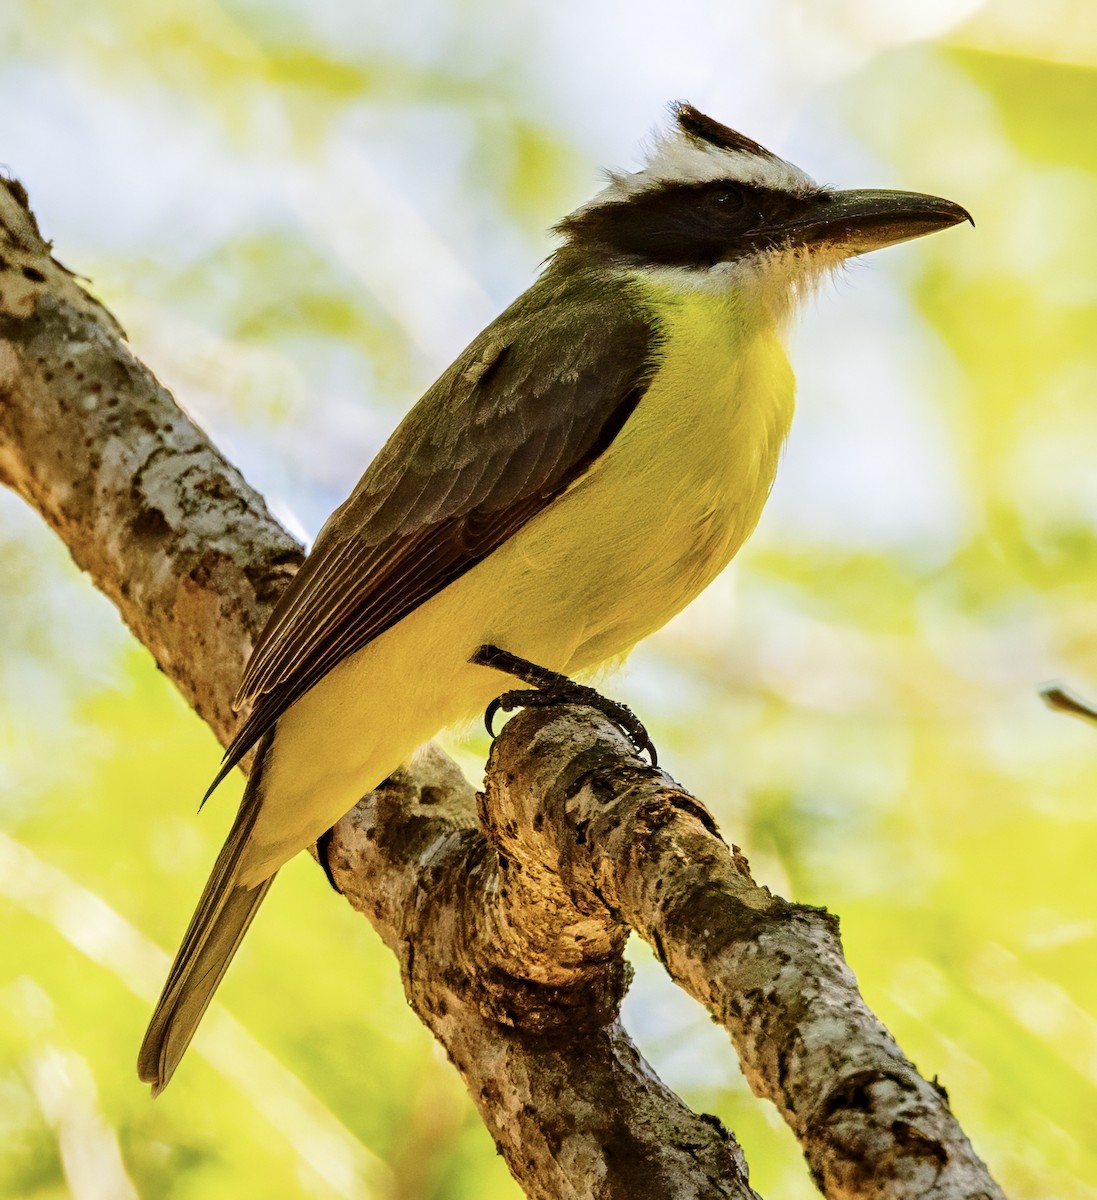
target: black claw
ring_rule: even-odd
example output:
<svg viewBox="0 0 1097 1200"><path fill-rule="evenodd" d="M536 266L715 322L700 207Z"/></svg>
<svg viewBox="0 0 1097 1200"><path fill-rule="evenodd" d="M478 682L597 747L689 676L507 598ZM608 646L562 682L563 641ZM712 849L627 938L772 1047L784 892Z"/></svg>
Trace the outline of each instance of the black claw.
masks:
<svg viewBox="0 0 1097 1200"><path fill-rule="evenodd" d="M334 833L334 826L320 835L316 842L318 861L332 889L340 895L344 894L335 879L330 858L330 854Z"/></svg>
<svg viewBox="0 0 1097 1200"><path fill-rule="evenodd" d="M501 701L502 697L497 697L488 706L484 714L484 719L486 730L491 738L494 740L496 736L493 727L494 718L502 706Z"/></svg>
<svg viewBox="0 0 1097 1200"><path fill-rule="evenodd" d="M595 693L596 700L592 698L590 703L618 726L626 735L632 743L637 754L647 753L653 767L658 765L657 751L645 727L628 706Z"/></svg>
<svg viewBox="0 0 1097 1200"><path fill-rule="evenodd" d="M593 708L607 717L625 734L638 754L648 753L652 767L657 765L658 759L655 747L643 724L626 705L603 696L593 688L575 682L561 674L536 665L491 645L484 645L474 654L471 661L503 671L533 685L531 690L514 690L503 693L489 704L485 712L485 727L494 740L494 718L500 710L507 711L521 707L542 707L564 704L577 704Z"/></svg>

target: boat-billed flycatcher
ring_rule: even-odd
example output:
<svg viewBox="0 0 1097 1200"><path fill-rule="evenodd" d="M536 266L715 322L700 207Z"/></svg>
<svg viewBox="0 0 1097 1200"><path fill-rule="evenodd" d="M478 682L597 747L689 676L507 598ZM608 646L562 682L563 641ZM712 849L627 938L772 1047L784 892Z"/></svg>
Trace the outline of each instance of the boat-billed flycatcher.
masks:
<svg viewBox="0 0 1097 1200"><path fill-rule="evenodd" d="M469 660L485 643L558 672L579 673L628 650L682 609L724 568L754 528L768 494L793 411L793 377L780 338L794 303L826 270L851 257L971 219L950 200L896 191L838 191L823 187L760 145L682 103L639 172L611 174L608 186L555 227L561 243L536 282L474 340L414 407L322 530L255 645L239 691L238 706L249 706L215 784L258 742L258 754L236 819L179 950L140 1051L139 1074L159 1092L170 1078L278 867L311 844L438 730L473 717L507 685L506 675Z"/></svg>

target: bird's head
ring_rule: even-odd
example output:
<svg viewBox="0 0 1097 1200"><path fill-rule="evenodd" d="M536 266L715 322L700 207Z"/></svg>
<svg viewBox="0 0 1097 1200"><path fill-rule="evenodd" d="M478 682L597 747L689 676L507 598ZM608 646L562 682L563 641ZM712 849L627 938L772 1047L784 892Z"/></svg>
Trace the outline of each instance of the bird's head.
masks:
<svg viewBox="0 0 1097 1200"><path fill-rule="evenodd" d="M758 282L780 305L830 268L854 256L940 230L971 218L962 206L935 196L891 190L836 190L816 184L808 175L751 139L713 120L685 102L673 105L673 125L657 139L639 172L611 172L609 186L555 227L566 240L561 251L575 251L592 263L658 273L681 285L723 289Z"/></svg>

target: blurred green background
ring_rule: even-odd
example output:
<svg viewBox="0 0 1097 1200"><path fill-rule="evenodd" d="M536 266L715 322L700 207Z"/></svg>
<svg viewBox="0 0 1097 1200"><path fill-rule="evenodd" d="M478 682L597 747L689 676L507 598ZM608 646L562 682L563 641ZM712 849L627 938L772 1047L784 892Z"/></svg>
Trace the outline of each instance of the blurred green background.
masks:
<svg viewBox="0 0 1097 1200"><path fill-rule="evenodd" d="M629 167L667 100L683 97L761 140L827 183L930 190L967 204L978 223L860 261L817 296L796 327L799 413L770 507L738 563L685 614L639 649L611 688L643 713L669 770L711 806L763 883L841 914L845 946L867 997L923 1072L944 1082L959 1118L1012 1197L1097 1198L1097 729L1045 710L1036 693L1054 679L1097 695L1097 30L1088 2L825 0L639 2L426 0L401 6L345 0L28 0L0 10L0 158L23 183L62 261L92 279L144 358L301 536L312 536L410 403L471 336L529 281L551 244L545 228L599 187L599 166ZM305 858L284 869L180 1075L154 1105L133 1074L135 1052L155 993L234 808L228 793L194 815L219 749L34 514L0 493L0 1196L16 1198L513 1197L518 1194L452 1071L405 1005L393 960ZM796 1199L814 1194L791 1136L741 1080L730 1045L639 949L627 1023L665 1079L740 1135L762 1194ZM474 775L487 746L475 735L451 742Z"/></svg>

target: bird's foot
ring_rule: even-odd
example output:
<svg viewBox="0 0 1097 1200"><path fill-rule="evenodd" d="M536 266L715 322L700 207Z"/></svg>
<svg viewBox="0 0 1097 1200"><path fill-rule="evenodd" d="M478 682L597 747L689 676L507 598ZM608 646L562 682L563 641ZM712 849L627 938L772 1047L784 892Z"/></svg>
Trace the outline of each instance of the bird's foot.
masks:
<svg viewBox="0 0 1097 1200"><path fill-rule="evenodd" d="M316 842L317 859L332 889L341 895L345 893L336 881L331 862L331 850L334 833L334 826L320 835Z"/></svg>
<svg viewBox="0 0 1097 1200"><path fill-rule="evenodd" d="M530 662L492 645L482 645L470 659L475 664L490 667L511 675L531 685L531 689L518 689L505 692L491 702L485 712L485 725L490 736L494 738L493 720L499 711L508 712L516 708L575 704L592 708L606 716L629 738L638 753L647 752L653 766L657 765L657 753L645 727L629 707L604 696L592 687L577 683L565 675Z"/></svg>

